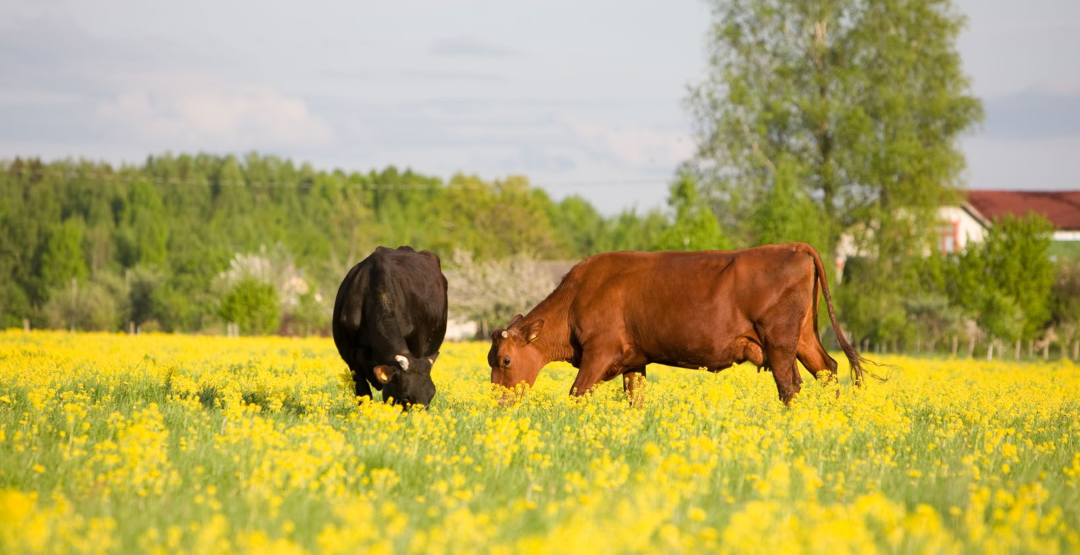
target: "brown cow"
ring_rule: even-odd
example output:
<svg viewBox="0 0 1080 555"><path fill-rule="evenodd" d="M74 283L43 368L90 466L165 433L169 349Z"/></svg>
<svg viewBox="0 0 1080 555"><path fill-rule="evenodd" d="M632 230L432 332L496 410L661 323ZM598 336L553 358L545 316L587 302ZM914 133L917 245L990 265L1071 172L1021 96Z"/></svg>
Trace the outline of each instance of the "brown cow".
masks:
<svg viewBox="0 0 1080 555"><path fill-rule="evenodd" d="M817 378L833 377L838 366L821 345L817 322L819 287L824 296L833 328L852 368L855 385L863 383L863 359L842 335L837 322L821 258L811 246L801 242L732 251L666 252L613 252L593 256L574 266L552 293L525 316L516 316L506 329L494 330L488 358L492 383L511 388L523 382L533 385L542 367L551 361L567 361L579 369L570 394L582 395L601 382L622 375L626 391L634 401L634 383L645 378L645 365L655 363L717 372L744 360L772 370L781 401L788 403L800 390L801 379L796 364L796 358Z"/></svg>

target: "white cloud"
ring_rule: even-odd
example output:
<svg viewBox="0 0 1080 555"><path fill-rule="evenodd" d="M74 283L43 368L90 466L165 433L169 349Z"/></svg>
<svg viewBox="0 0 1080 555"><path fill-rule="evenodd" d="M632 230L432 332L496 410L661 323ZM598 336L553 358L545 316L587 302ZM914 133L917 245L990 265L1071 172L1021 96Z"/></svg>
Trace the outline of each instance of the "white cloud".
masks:
<svg viewBox="0 0 1080 555"><path fill-rule="evenodd" d="M139 86L127 90L99 103L95 115L113 134L123 137L141 139L168 144L172 148L243 150L265 148L322 147L334 144L335 133L329 125L310 111L302 99L282 95L266 86L232 85L202 78L167 77L142 81Z"/></svg>
<svg viewBox="0 0 1080 555"><path fill-rule="evenodd" d="M589 148L611 156L622 162L644 169L660 166L669 167L675 166L691 157L694 149L692 141L682 132L670 131L637 125L614 126L595 123L578 119L566 118L564 122L575 136Z"/></svg>

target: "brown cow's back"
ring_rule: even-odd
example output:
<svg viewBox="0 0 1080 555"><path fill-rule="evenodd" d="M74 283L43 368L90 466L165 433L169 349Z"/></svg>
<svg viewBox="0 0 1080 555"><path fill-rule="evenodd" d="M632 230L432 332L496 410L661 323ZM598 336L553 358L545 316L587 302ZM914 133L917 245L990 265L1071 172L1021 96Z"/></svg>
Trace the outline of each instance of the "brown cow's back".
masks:
<svg viewBox="0 0 1080 555"><path fill-rule="evenodd" d="M572 336L582 346L609 344L610 349L633 347L634 354L642 358L641 362L655 362L678 366L720 368L742 360L737 340L744 336L760 343L755 324L776 310L800 310L807 313L813 291L814 268L812 259L782 244L739 251L659 252L619 252L596 255L579 264L566 279L572 280L576 290L568 316ZM625 365L633 365L638 361L626 360Z"/></svg>

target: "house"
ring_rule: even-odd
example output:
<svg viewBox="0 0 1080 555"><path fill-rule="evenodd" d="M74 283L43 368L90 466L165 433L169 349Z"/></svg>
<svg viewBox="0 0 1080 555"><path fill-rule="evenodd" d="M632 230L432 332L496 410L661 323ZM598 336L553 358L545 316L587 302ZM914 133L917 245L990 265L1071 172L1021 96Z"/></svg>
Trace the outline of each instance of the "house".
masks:
<svg viewBox="0 0 1080 555"><path fill-rule="evenodd" d="M1022 217L1031 212L1040 214L1049 220L1056 229L1051 240L1058 244L1052 252L1080 251L1080 191L1026 191L1004 190L968 190L965 194L965 200L958 206L944 206L939 212L942 222L938 235L940 252L945 253L961 252L969 242L981 242L995 219L1008 215Z"/></svg>
<svg viewBox="0 0 1080 555"><path fill-rule="evenodd" d="M1080 191L967 190L964 194L964 200L956 205L942 206L939 210L938 251L945 254L962 252L969 244L983 241L994 221L1006 215L1022 217L1033 211L1045 217L1055 226L1050 253L1052 259L1080 259ZM835 261L837 272L841 275L846 262L849 257L862 255L851 234L843 234L837 247Z"/></svg>

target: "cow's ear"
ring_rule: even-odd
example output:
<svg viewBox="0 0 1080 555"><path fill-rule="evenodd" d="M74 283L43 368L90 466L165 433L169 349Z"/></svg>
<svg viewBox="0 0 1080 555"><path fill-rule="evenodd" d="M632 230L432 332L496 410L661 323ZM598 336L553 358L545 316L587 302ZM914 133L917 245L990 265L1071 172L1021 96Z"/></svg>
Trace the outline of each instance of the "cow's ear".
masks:
<svg viewBox="0 0 1080 555"><path fill-rule="evenodd" d="M398 367L395 365L379 365L374 367L373 372L377 380L382 383L385 384L389 382L394 374L398 371Z"/></svg>
<svg viewBox="0 0 1080 555"><path fill-rule="evenodd" d="M542 330L544 323L544 319L538 319L531 322L524 328L523 333L526 339L526 343L530 343L538 338Z"/></svg>

